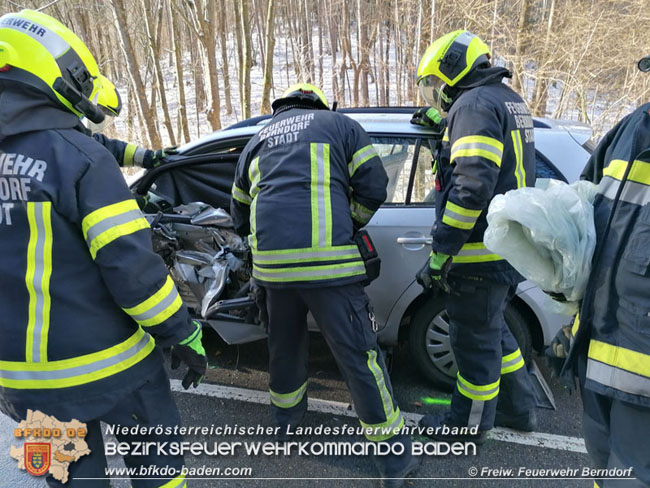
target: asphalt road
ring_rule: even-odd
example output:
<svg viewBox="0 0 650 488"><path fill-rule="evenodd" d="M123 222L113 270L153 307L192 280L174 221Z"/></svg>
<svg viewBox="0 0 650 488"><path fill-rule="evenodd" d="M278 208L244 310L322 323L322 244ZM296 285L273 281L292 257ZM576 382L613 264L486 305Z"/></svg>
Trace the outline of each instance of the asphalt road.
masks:
<svg viewBox="0 0 650 488"><path fill-rule="evenodd" d="M581 405L578 393L570 394L539 364L555 395L557 410L538 409L539 432L563 436L554 440L554 448L540 447L491 439L479 448L476 456L426 456L415 480L409 480L408 486L475 487L520 487L593 487L590 479L572 480L513 479L504 469L513 469L512 476L518 477L520 468L571 468L580 471L591 464L587 454L566 449L562 439L581 436ZM195 479L188 485L192 487L235 486L248 487L356 486L376 486L376 473L372 460L367 457L272 455L249 456L241 453L233 456L188 456L185 463L190 467L252 468L251 479ZM251 397L262 397L267 389L268 375L266 371L267 354L265 341L238 347L227 346L208 330L208 353L211 365L207 378L207 384L253 390ZM316 333L311 338L309 396L327 401L336 407L329 413L311 410L304 420L307 426L357 425L346 407L350 397L323 340ZM251 400L246 401L206 396L194 393L176 392L175 395L185 426L270 425L269 407ZM449 396L430 385L422 378L409 359L407 347L396 350L391 376L397 400L402 411L421 415L445 406L427 406L426 398L443 399ZM8 452L14 424L0 415L0 487L30 487L44 486L44 482L18 471ZM361 439L354 437L305 436L295 440L311 442L337 440L354 442ZM270 441L268 436L218 438L220 442L240 442ZM213 443L217 438L189 435L186 440ZM112 486L121 488L130 486L127 480L114 480ZM122 462L116 457L109 457L109 465L118 466ZM173 371L172 377L181 377ZM473 477L474 468L479 472ZM495 470L488 475L487 469Z"/></svg>

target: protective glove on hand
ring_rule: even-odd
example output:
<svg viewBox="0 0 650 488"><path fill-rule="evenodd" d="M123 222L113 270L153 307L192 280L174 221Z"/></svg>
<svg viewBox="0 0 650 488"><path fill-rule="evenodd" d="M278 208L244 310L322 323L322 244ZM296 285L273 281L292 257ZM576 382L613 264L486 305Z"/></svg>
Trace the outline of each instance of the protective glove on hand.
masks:
<svg viewBox="0 0 650 488"><path fill-rule="evenodd" d="M177 146L172 146L166 148L155 150L147 150L144 157L143 166L146 168L154 168L160 166L168 156L178 154Z"/></svg>
<svg viewBox="0 0 650 488"><path fill-rule="evenodd" d="M570 392L574 388L573 373L573 369L569 368L565 375L561 374L565 365L566 360L568 356L571 345L571 341L573 337L571 324L561 328L551 342L545 352L547 363L556 377L561 378L566 387Z"/></svg>
<svg viewBox="0 0 650 488"><path fill-rule="evenodd" d="M450 289L447 279L447 275L452 262L451 256L442 253L432 252L424 265L416 275L417 282L427 291L431 290L434 285L439 287L444 291L449 293Z"/></svg>
<svg viewBox="0 0 650 488"><path fill-rule="evenodd" d="M431 129L440 134L444 133L445 122L439 111L437 109L430 107L422 107L415 112L409 123Z"/></svg>
<svg viewBox="0 0 650 488"><path fill-rule="evenodd" d="M202 326L194 320L193 323L196 327L195 331L187 338L178 344L173 346L171 354L172 358L171 363L171 369L177 369L182 362L188 366L188 370L182 381L182 386L186 391L192 385L196 388L201 382L205 374L207 367L207 360L205 351L202 342Z"/></svg>

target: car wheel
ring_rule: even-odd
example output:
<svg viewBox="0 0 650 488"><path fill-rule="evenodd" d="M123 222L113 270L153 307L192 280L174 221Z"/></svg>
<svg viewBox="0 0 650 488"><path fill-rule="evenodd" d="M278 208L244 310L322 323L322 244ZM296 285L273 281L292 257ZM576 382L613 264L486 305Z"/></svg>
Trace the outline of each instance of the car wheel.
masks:
<svg viewBox="0 0 650 488"><path fill-rule="evenodd" d="M442 299L428 300L416 311L411 320L409 331L409 349L412 357L417 367L428 380L445 390L452 390L456 382L456 376L458 369L451 345L449 333L449 319ZM532 340L530 331L523 316L513 305L509 304L505 311L505 320L518 343L523 356L528 362L532 349Z"/></svg>

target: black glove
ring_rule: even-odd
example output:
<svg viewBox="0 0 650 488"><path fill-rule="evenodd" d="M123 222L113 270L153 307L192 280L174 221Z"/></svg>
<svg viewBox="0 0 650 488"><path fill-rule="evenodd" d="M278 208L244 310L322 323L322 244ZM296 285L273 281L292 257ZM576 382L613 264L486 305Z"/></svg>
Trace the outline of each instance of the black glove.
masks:
<svg viewBox="0 0 650 488"><path fill-rule="evenodd" d="M164 163L167 156L178 154L177 146L172 146L166 148L155 150L147 150L144 156L143 161L143 167L148 168L154 168L159 166Z"/></svg>
<svg viewBox="0 0 650 488"><path fill-rule="evenodd" d="M548 364L555 376L560 377L569 390L572 391L572 385L564 379L561 374L568 356L571 345L572 333L572 325L568 325L561 328L555 336L545 351L545 356ZM572 377L572 372L568 374Z"/></svg>
<svg viewBox="0 0 650 488"><path fill-rule="evenodd" d="M414 113L410 121L411 124L418 125L432 130L438 134L443 134L445 127L445 121L437 109L430 107L422 107Z"/></svg>
<svg viewBox="0 0 650 488"><path fill-rule="evenodd" d="M567 302L567 298L566 297L563 293L559 293L547 291L544 291L549 297L555 301L562 303Z"/></svg>
<svg viewBox="0 0 650 488"><path fill-rule="evenodd" d="M186 339L173 347L171 354L172 358L171 363L171 369L177 369L182 362L188 366L188 370L182 381L182 386L186 391L192 384L195 388L200 384L205 374L207 367L207 360L205 351L202 344L202 330L201 326L198 322L194 321L196 328L194 332Z"/></svg>
<svg viewBox="0 0 650 488"><path fill-rule="evenodd" d="M452 257L442 253L432 252L426 262L416 275L417 282L424 288L425 292L430 291L434 286L438 286L444 291L450 293L450 287L447 280L447 276L452 263Z"/></svg>

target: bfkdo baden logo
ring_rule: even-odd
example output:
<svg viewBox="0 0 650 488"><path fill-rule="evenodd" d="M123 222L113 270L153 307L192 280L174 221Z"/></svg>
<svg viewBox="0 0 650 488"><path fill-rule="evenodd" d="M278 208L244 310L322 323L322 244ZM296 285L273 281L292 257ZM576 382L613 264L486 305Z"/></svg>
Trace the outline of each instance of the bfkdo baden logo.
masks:
<svg viewBox="0 0 650 488"><path fill-rule="evenodd" d="M14 431L14 437L16 441L24 441L23 447L11 446L10 456L18 461L18 468L26 471L34 476L42 476L47 474L64 484L68 481L68 471L69 465L85 455L89 455L91 451L84 439L87 433L86 425L74 419L68 422L63 422L54 417L46 415L39 411L28 410L26 419L18 424Z"/></svg>
<svg viewBox="0 0 650 488"><path fill-rule="evenodd" d="M49 470L51 462L51 444L47 443L24 443L24 461L27 472L35 476L40 476L44 474Z"/></svg>

